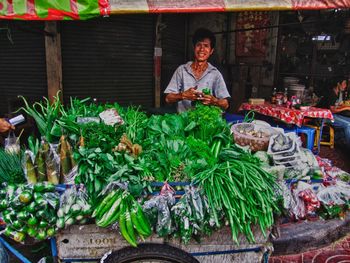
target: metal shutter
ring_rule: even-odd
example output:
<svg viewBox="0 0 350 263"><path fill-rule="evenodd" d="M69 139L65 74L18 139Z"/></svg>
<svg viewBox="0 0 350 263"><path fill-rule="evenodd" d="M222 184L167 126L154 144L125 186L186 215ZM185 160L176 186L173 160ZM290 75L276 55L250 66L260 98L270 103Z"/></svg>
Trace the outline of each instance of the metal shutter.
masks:
<svg viewBox="0 0 350 263"><path fill-rule="evenodd" d="M163 14L162 19L162 24L164 24L164 28L161 32L162 36L162 59L161 80L162 92L161 97L162 97L161 101L164 105L164 95L163 93L169 82L174 72L178 66L187 62L185 58L186 35L186 29L187 19L188 15L184 14Z"/></svg>
<svg viewBox="0 0 350 263"><path fill-rule="evenodd" d="M69 100L70 96L81 98L90 97L95 98L100 102L117 102L123 105L142 105L148 107L153 106L154 96L153 63L154 41L154 33L155 15L120 15L107 18L101 18L85 21L65 21L60 23L61 29L62 61L63 77L63 92L65 101Z"/></svg>
<svg viewBox="0 0 350 263"><path fill-rule="evenodd" d="M17 96L22 95L31 101L35 101L40 100L42 96L47 96L47 84L46 71L45 48L44 22L32 21L6 21L0 21L0 93L0 117L16 109L19 105ZM8 26L13 43L7 38L7 28Z"/></svg>

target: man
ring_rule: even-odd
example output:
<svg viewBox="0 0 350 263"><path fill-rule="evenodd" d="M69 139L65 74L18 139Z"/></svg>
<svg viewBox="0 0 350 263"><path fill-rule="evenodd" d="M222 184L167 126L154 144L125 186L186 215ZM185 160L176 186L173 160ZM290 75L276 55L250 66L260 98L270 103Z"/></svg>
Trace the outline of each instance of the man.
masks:
<svg viewBox="0 0 350 263"><path fill-rule="evenodd" d="M0 118L0 133L3 133L9 131L11 129L15 129L15 127L5 120L6 119Z"/></svg>
<svg viewBox="0 0 350 263"><path fill-rule="evenodd" d="M343 129L344 133L344 137L339 139L345 139L345 144L349 149L350 147L350 107L341 105L338 100L340 93L345 91L347 88L347 81L343 78L335 78L333 81L333 86L331 91L325 96L321 99L317 106L321 108L327 108L331 110L333 114L334 120L333 127ZM338 137L337 135L336 133L336 137Z"/></svg>
<svg viewBox="0 0 350 263"><path fill-rule="evenodd" d="M212 66L208 61L209 57L213 54L216 42L216 39L213 33L209 29L199 28L194 34L192 41L194 49L194 61L190 61L178 67L164 93L167 94L165 99L167 103L177 103L177 108L178 112L182 112L190 108L191 108L191 101L201 101L205 105L213 105L218 106L225 110L229 107L228 99L230 96L227 90L223 77L216 67ZM203 93L204 89L210 89L210 94Z"/></svg>

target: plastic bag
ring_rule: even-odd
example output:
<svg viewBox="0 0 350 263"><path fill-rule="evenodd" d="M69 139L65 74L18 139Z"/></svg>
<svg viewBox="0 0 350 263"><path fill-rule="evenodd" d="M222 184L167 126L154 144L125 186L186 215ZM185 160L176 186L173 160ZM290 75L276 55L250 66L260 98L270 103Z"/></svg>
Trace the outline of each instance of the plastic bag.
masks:
<svg viewBox="0 0 350 263"><path fill-rule="evenodd" d="M60 158L58 154L57 153L57 149L58 145L56 144L48 144L45 140L42 144L43 149L45 156L45 160L47 177L48 181L54 184L59 184L60 172Z"/></svg>
<svg viewBox="0 0 350 263"><path fill-rule="evenodd" d="M6 152L10 153L14 153L18 154L20 151L20 144L19 139L18 139L13 131L10 131L7 138L5 138L5 140L4 147Z"/></svg>
<svg viewBox="0 0 350 263"><path fill-rule="evenodd" d="M76 223L83 224L87 222L86 218L92 213L91 206L88 201L88 196L85 188L82 184L78 186L74 185L69 188L61 195L60 200L60 207L57 212L58 219L57 220L57 228L64 228Z"/></svg>
<svg viewBox="0 0 350 263"><path fill-rule="evenodd" d="M350 186L347 184L343 182L339 181L336 181L338 182L334 185L326 187L318 192L317 195L318 199L325 205L327 206L340 205L344 205L350 198Z"/></svg>
<svg viewBox="0 0 350 263"><path fill-rule="evenodd" d="M29 150L26 150L24 154L23 164L23 168L27 181L29 184L33 184L37 183L37 177L35 163L35 157L33 153Z"/></svg>
<svg viewBox="0 0 350 263"><path fill-rule="evenodd" d="M209 234L212 228L211 222L212 222L209 209L208 204L204 198L200 193L197 188L188 185L185 189L185 193L175 205L171 209L173 216L176 228L177 235L179 236L184 243L188 243L192 236L192 235Z"/></svg>
<svg viewBox="0 0 350 263"><path fill-rule="evenodd" d="M313 216L315 215L315 211L320 207L320 202L315 194L312 189L312 185L302 182L298 182L297 188L292 191L294 203L293 202L292 213L296 219L304 219L308 216Z"/></svg>
<svg viewBox="0 0 350 263"><path fill-rule="evenodd" d="M170 235L173 231L172 220L170 211L171 207L175 204L175 199L174 195L175 191L166 183L165 183L161 190L160 195L152 197L151 199L145 202L143 206L143 210L149 218L151 222L156 224L156 232L160 237L164 237Z"/></svg>

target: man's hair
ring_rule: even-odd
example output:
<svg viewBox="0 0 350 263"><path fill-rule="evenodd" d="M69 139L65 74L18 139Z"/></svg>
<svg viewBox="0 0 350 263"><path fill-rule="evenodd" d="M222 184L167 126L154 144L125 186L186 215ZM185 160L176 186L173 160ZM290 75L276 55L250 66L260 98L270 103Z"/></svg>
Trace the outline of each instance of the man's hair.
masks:
<svg viewBox="0 0 350 263"><path fill-rule="evenodd" d="M347 78L343 76L336 76L332 78L331 77L330 83L331 87L330 88L336 87L338 83L340 83L344 81L345 79L347 82Z"/></svg>
<svg viewBox="0 0 350 263"><path fill-rule="evenodd" d="M215 48L216 42L216 38L214 34L209 30L205 28L200 28L196 30L192 38L192 42L194 47L199 41L202 41L207 38L209 39L211 44L211 48Z"/></svg>

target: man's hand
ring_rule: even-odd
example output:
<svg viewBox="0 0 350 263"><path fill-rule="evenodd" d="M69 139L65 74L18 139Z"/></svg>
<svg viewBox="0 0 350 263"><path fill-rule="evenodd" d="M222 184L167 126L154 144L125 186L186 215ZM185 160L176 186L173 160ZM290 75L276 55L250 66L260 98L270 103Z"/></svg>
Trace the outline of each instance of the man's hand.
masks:
<svg viewBox="0 0 350 263"><path fill-rule="evenodd" d="M197 100L203 101L201 102L205 105L211 105L220 107L224 110L226 110L229 106L228 100L226 99L219 99L212 95L203 95Z"/></svg>
<svg viewBox="0 0 350 263"><path fill-rule="evenodd" d="M215 97L211 95L203 95L199 98L197 99L201 101L203 101L201 102L205 105L216 105L217 107L218 100L220 100Z"/></svg>
<svg viewBox="0 0 350 263"><path fill-rule="evenodd" d="M198 100L199 96L203 94L201 93L203 92L197 91L197 87L192 87L181 93L182 95L182 99L184 99L192 101Z"/></svg>
<svg viewBox="0 0 350 263"><path fill-rule="evenodd" d="M0 118L0 133L6 132L11 129L15 129L15 127L5 120L6 119Z"/></svg>
<svg viewBox="0 0 350 263"><path fill-rule="evenodd" d="M173 103L184 100L188 100L193 101L198 100L199 97L202 96L203 93L199 91L197 91L197 87L192 87L181 93L170 93L166 95L165 101L168 103Z"/></svg>

